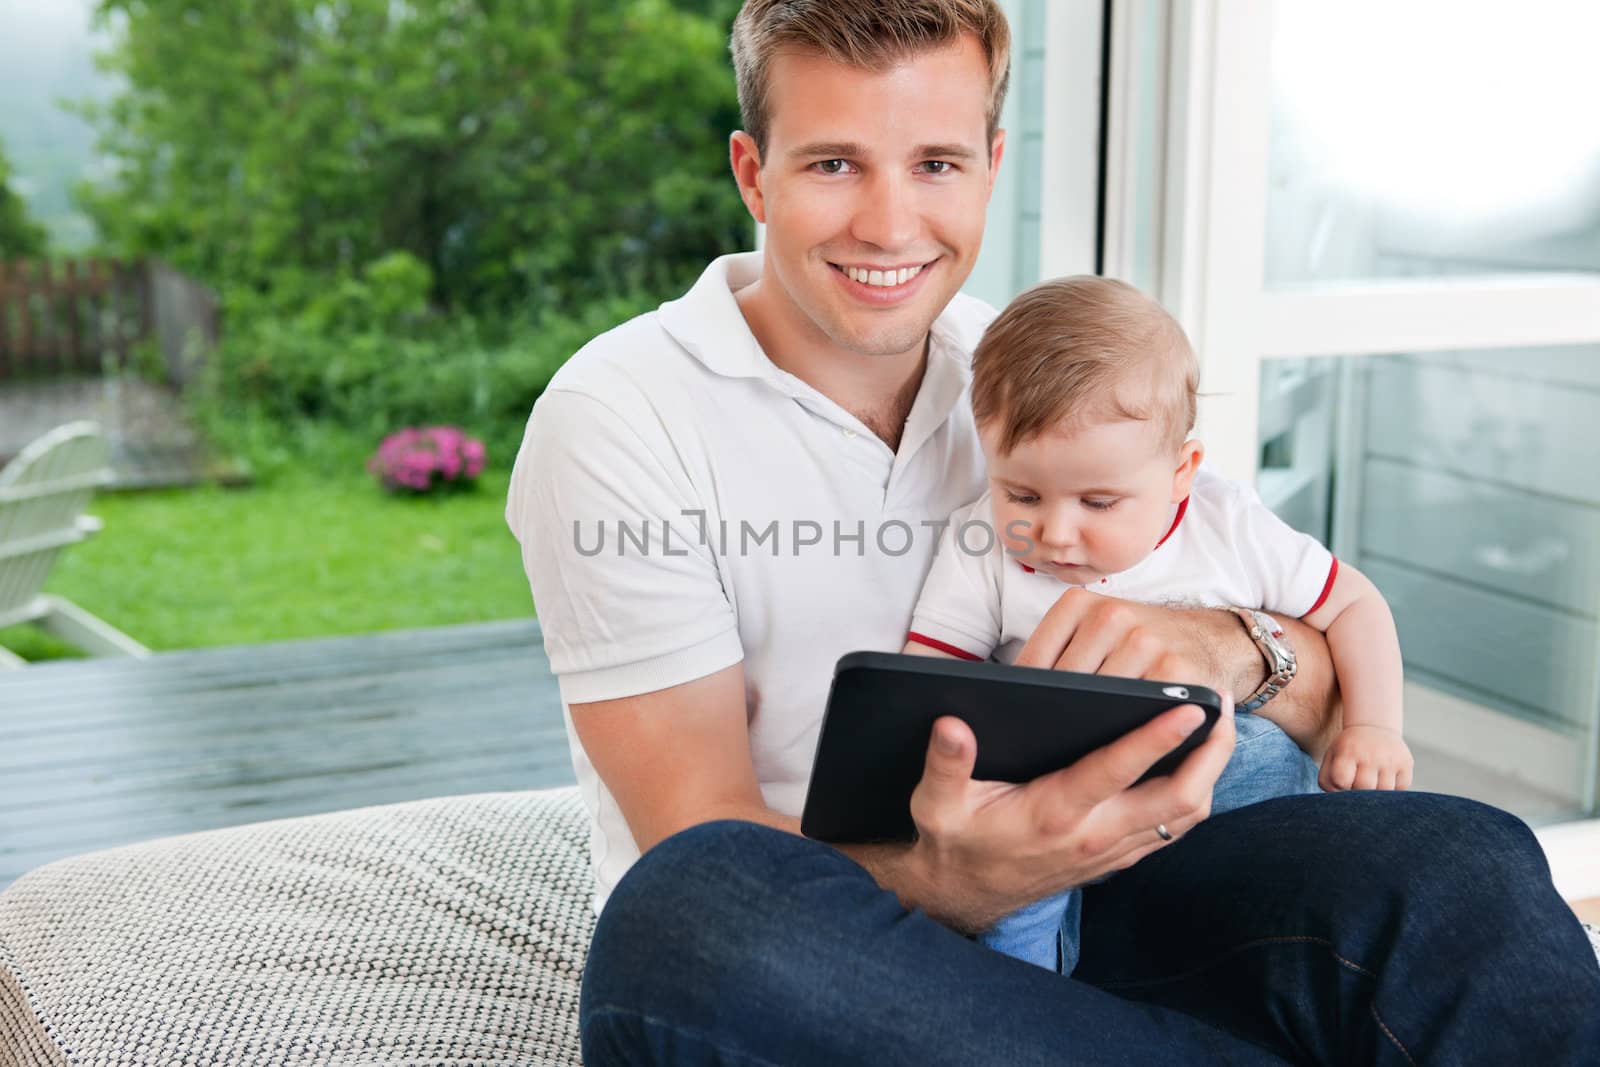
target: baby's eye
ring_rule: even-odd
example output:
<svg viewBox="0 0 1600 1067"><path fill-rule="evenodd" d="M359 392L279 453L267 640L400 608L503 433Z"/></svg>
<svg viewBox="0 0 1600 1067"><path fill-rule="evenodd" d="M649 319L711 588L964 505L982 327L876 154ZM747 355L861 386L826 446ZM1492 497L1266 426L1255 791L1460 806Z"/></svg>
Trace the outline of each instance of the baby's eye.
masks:
<svg viewBox="0 0 1600 1067"><path fill-rule="evenodd" d="M1007 489L1006 493L1007 499L1012 503L1022 505L1032 505L1037 503L1039 498L1035 495L1029 494L1019 494Z"/></svg>
<svg viewBox="0 0 1600 1067"><path fill-rule="evenodd" d="M1109 511L1117 504L1117 499L1104 500L1098 499L1085 499L1081 503L1088 509L1098 511Z"/></svg>

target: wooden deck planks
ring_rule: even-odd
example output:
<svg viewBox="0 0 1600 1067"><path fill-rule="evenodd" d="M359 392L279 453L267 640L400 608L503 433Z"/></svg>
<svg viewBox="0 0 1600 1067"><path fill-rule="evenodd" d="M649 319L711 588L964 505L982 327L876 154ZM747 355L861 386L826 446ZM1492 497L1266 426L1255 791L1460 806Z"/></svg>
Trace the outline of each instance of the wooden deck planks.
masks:
<svg viewBox="0 0 1600 1067"><path fill-rule="evenodd" d="M549 787L574 781L558 695L534 620L518 620L438 629L161 654L146 661L84 660L47 664L0 676L0 889L29 868L67 855L166 835L440 795Z"/></svg>

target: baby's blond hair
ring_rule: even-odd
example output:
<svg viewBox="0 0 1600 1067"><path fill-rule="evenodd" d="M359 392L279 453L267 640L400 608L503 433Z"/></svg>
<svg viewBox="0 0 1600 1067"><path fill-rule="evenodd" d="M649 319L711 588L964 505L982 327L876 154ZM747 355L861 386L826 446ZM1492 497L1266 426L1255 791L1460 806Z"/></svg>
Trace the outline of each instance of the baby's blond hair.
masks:
<svg viewBox="0 0 1600 1067"><path fill-rule="evenodd" d="M1043 282L1020 295L988 327L973 356L972 407L979 426L998 425L1001 454L1054 428L1074 429L1120 418L1157 422L1166 443L1178 448L1194 426L1199 366L1183 329L1158 303L1124 282L1093 276L1076 276Z"/></svg>

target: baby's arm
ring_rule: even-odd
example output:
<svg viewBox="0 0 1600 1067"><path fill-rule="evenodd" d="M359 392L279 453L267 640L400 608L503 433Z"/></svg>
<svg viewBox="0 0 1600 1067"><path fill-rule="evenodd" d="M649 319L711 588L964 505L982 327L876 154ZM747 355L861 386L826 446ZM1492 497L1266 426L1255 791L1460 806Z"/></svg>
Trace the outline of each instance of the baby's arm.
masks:
<svg viewBox="0 0 1600 1067"><path fill-rule="evenodd" d="M1413 765L1412 755L1402 738L1403 667L1396 628L1387 603L1371 581L1353 567L1341 562L1333 586L1323 604L1303 620L1326 634L1343 698L1343 727L1324 757L1319 783L1327 790L1362 789L1405 789L1410 785Z"/></svg>

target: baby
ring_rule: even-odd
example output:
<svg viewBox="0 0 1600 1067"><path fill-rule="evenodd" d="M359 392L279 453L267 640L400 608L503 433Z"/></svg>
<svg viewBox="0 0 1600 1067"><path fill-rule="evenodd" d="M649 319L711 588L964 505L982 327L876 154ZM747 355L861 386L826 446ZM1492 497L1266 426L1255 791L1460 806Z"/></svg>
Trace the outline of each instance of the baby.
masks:
<svg viewBox="0 0 1600 1067"><path fill-rule="evenodd" d="M973 356L972 405L987 463L989 492L951 516L913 616L906 652L1012 662L1047 611L1069 586L1141 602L1251 608L1294 616L1325 633L1343 695L1343 728L1326 753L1317 782L1326 790L1408 788L1413 759L1401 735L1402 665L1395 625L1384 599L1367 578L1279 519L1249 490L1202 468L1203 445L1189 436L1196 413L1197 362L1182 328L1155 302L1122 282L1087 276L1048 281L1019 296L989 327ZM1003 918L983 939L996 949L1069 974L1076 961L1078 896L1074 889ZM1242 760L1248 715L1239 715L1240 745L1214 791L1213 813L1306 788L1288 771ZM1106 673L1139 673L1141 665L1107 660ZM1288 745L1291 758L1311 766Z"/></svg>

